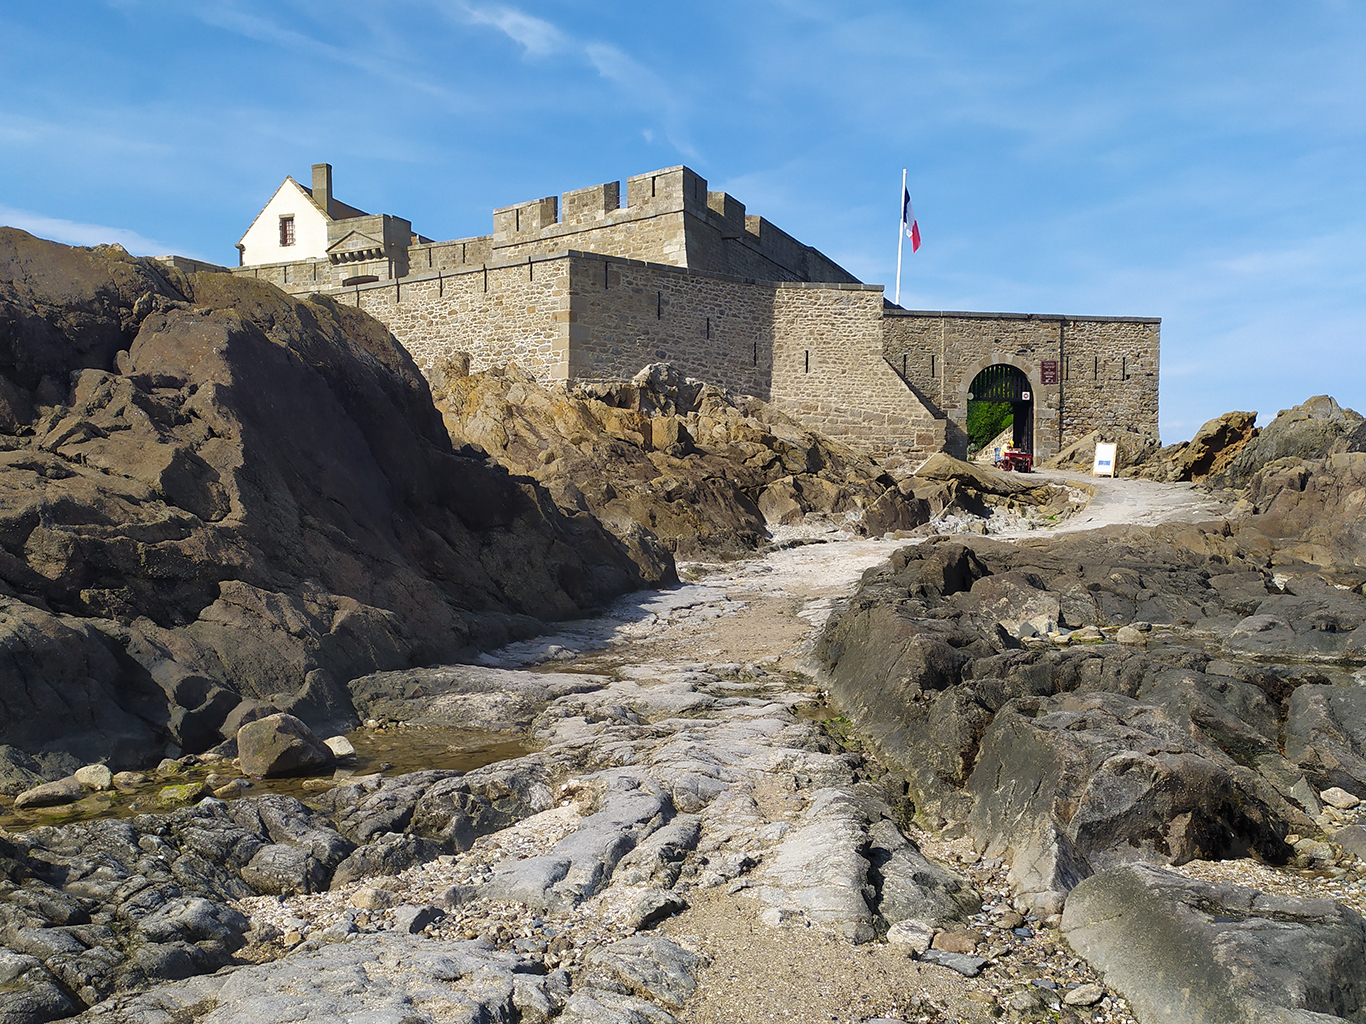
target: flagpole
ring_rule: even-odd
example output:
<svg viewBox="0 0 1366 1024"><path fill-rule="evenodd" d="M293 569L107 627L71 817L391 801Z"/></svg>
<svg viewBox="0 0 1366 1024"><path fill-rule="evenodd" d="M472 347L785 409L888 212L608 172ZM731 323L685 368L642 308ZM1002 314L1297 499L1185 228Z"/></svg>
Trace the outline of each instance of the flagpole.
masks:
<svg viewBox="0 0 1366 1024"><path fill-rule="evenodd" d="M907 169L903 168L902 191L899 196L899 201L901 208L901 216L898 233L898 248L896 280L894 304L899 305L902 263L902 250L905 234L905 206L904 199L906 192Z"/></svg>

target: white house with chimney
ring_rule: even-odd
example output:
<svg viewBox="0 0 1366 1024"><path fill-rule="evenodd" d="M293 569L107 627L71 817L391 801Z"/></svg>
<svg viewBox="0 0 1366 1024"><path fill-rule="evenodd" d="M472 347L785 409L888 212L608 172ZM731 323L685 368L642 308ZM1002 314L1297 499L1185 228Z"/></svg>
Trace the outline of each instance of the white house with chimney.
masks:
<svg viewBox="0 0 1366 1024"><path fill-rule="evenodd" d="M326 261L334 270L328 277L341 277L347 284L359 278L376 279L383 268L385 277L401 276L407 272L406 259L408 245L432 242L412 232L410 221L388 215L371 215L332 196L332 165L323 163L312 165L312 189L300 184L288 175L237 243L240 266L293 263L303 261ZM320 283L324 278L314 274Z"/></svg>

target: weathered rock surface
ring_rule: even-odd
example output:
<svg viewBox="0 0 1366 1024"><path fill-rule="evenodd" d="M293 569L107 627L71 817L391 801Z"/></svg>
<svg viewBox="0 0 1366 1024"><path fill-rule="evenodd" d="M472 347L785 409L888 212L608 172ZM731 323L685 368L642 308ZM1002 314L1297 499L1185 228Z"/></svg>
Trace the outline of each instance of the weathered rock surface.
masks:
<svg viewBox="0 0 1366 1024"><path fill-rule="evenodd" d="M980 851L1007 859L1020 892L1064 893L1092 873L1129 860L1170 863L1255 852L1274 863L1292 855L1283 837L1317 830L1318 792L1336 784L1354 795L1366 791L1361 756L1366 735L1354 687L1330 686L1317 666L1355 651L1355 632L1366 620L1366 600L1311 573L1273 575L1225 523L1205 527L1113 528L1044 543L939 542L899 551L887 568L868 572L859 593L828 622L813 664L830 684L832 696L907 778L913 802L924 819L966 822ZM1134 624L1143 645L1109 643L1114 626ZM1050 640L1036 621L1057 614ZM1304 666L1269 664L1289 657L1306 659Z"/></svg>
<svg viewBox="0 0 1366 1024"><path fill-rule="evenodd" d="M538 487L451 445L421 374L394 338L361 312L320 299L299 302L265 284L225 274L186 275L112 246L75 250L7 228L0 231L0 699L10 711L0 723L0 741L31 752L65 750L85 762L107 757L114 768L155 762L168 742L192 752L217 744L236 705L250 698L319 726L355 723L342 683L366 672L426 664L533 631L540 620L570 617L644 581L622 544L587 517L565 517Z"/></svg>
<svg viewBox="0 0 1366 1024"><path fill-rule="evenodd" d="M1142 1020L1175 1024L1239 1024L1243 1022L1357 1020L1366 1006L1366 920L1331 900L1274 898L1243 887L1198 881L1147 866L1131 865L1093 876L1075 887L1063 911L1062 928L1071 946L1105 972L1106 981L1126 995Z"/></svg>
<svg viewBox="0 0 1366 1024"><path fill-rule="evenodd" d="M238 730L236 738L239 761L244 774L255 777L274 777L311 772L331 765L336 758L331 749L301 721L292 715L277 713L245 724Z"/></svg>
<svg viewBox="0 0 1366 1024"><path fill-rule="evenodd" d="M1243 488L1255 474L1269 464L1287 458L1306 460L1322 459L1334 454L1352 450L1351 439L1363 423L1363 416L1350 409L1344 410L1330 396L1314 397L1288 410L1283 410L1253 439L1249 441L1231 462L1221 483L1232 488Z"/></svg>
<svg viewBox="0 0 1366 1024"><path fill-rule="evenodd" d="M460 376L453 371L437 376L436 398L454 442L478 447L502 465L538 480L566 513L591 512L631 548L642 565L657 563L654 582L674 579L669 551L681 557L734 556L753 551L767 540L769 527L817 515L865 534L910 529L928 520L927 506L902 492L870 457L839 442L810 432L762 401L683 377L665 363L649 366L628 383L581 382L545 388L513 367Z"/></svg>
<svg viewBox="0 0 1366 1024"><path fill-rule="evenodd" d="M16 837L8 883L0 883L0 959L23 984L0 995L48 1020L92 1006L84 1019L121 1022L292 1019L321 1022L373 1012L434 1021L457 1008L472 1020L672 1020L693 995L705 957L650 929L688 911L688 893L728 891L727 899L781 912L774 927L816 929L845 941L872 941L893 923L915 920L927 929L962 928L981 900L964 878L926 858L897 824L893 792L871 778L861 757L836 748L819 726L792 713L810 694L788 691L785 678L749 671L744 682L692 665L635 666L626 678L560 673L534 691L525 672L503 671L510 696L527 701L539 752L466 773L442 770L350 778L318 797L316 810L279 795L210 801L174 813L30 831ZM179 979L214 970L246 942L277 962L238 967L192 986ZM487 939L459 941L475 921L509 906L517 928L478 927ZM393 884L394 877L424 877L456 880L411 895ZM500 672L485 668L464 680L491 694ZM310 901L328 901L329 911L301 911ZM231 908L243 900L250 920Z"/></svg>
<svg viewBox="0 0 1366 1024"><path fill-rule="evenodd" d="M1237 411L1224 414L1203 424L1190 441L1162 448L1147 455L1132 474L1141 478L1165 482L1191 481L1199 482L1227 471L1241 453L1258 435L1255 412Z"/></svg>

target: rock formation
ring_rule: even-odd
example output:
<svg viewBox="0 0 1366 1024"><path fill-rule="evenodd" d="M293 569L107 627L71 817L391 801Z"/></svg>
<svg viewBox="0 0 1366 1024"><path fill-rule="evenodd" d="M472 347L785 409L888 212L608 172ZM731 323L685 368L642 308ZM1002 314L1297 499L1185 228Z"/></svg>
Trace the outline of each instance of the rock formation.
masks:
<svg viewBox="0 0 1366 1024"><path fill-rule="evenodd" d="M1251 414L1232 414L1209 423L1195 441L1138 470L1170 481L1202 475L1208 487L1240 486L1235 517L1198 526L1120 527L1014 545L944 538L898 552L887 567L867 573L859 590L828 622L812 663L834 700L903 777L922 821L970 836L983 857L1004 857L1019 903L1044 917L1060 911L1067 940L1128 996L1143 1021L1356 1019L1366 1005L1366 986L1357 952L1366 933L1361 916L1331 901L1270 899L1246 887L1196 882L1159 868L1252 854L1267 864L1331 865L1357 842L1354 827L1336 809L1366 798L1366 699L1354 673L1366 658L1366 465L1359 416L1322 397L1281 415L1259 434L1250 434Z"/></svg>
<svg viewBox="0 0 1366 1024"><path fill-rule="evenodd" d="M537 629L539 621L574 616L645 581L622 545L589 517L566 517L532 482L511 477L473 452L453 450L420 372L388 332L367 316L327 300L298 301L267 285L228 275L186 275L110 246L76 250L5 228L0 231L0 705L0 742L46 758L45 772L107 757L115 766L154 763L169 742L199 751L233 733L223 727L243 699L265 702L321 726L355 721L343 683L367 672L443 660Z"/></svg>
<svg viewBox="0 0 1366 1024"><path fill-rule="evenodd" d="M628 545L644 565L657 559L656 578L668 579L667 551L682 558L733 557L752 552L768 539L770 527L797 523L813 514L865 535L911 529L929 519L925 504L898 491L892 478L869 456L838 441L812 433L762 401L683 377L665 363L644 368L630 383L578 382L546 388L514 366L465 376L452 365L437 374L436 398L454 442L475 446L512 471L535 478L566 513L592 513Z"/></svg>

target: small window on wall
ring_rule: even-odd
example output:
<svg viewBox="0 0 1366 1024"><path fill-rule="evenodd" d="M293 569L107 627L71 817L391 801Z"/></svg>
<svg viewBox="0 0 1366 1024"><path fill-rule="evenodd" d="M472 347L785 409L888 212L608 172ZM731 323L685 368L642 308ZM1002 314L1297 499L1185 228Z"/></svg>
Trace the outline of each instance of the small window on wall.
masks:
<svg viewBox="0 0 1366 1024"><path fill-rule="evenodd" d="M279 244L281 247L292 246L295 244L295 220L293 215L285 215L279 217Z"/></svg>

